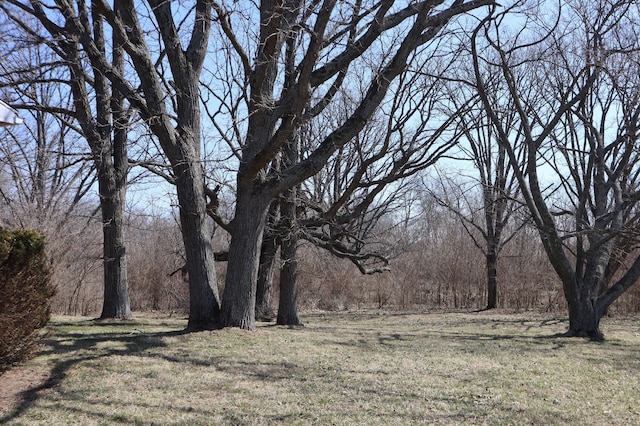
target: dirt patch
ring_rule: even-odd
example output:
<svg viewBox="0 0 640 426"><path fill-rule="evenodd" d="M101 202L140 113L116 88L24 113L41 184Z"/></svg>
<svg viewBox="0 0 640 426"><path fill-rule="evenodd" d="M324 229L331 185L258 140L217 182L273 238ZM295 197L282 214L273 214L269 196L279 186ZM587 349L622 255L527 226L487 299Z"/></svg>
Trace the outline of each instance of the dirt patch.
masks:
<svg viewBox="0 0 640 426"><path fill-rule="evenodd" d="M0 375L0 415L4 415L10 412L21 403L25 395L25 391L39 387L47 381L49 375L48 372L31 368L21 367L17 367L5 372Z"/></svg>

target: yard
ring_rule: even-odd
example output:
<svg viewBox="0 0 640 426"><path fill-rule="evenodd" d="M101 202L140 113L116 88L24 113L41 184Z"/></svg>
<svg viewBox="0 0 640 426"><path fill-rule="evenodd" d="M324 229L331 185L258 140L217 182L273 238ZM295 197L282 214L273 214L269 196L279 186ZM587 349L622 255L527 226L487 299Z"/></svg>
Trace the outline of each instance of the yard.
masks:
<svg viewBox="0 0 640 426"><path fill-rule="evenodd" d="M485 312L471 313L399 313L379 311L341 313L315 313L302 316L306 327L292 328L261 324L255 333L234 329L184 334L185 318L141 316L127 322L98 323L82 317L54 317L40 353L34 359L0 376L0 423L27 425L194 424L246 425L303 424L337 425L408 424L538 424L617 425L640 424L640 321L636 318L605 318L601 324L607 340L601 343L557 336L566 330L566 320L530 313Z"/></svg>

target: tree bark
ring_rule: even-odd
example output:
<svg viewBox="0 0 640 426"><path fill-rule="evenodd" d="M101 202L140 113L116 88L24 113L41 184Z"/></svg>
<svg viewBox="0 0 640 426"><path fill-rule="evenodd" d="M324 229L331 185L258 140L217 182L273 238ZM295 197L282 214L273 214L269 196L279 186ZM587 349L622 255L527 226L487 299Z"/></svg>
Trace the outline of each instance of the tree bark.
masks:
<svg viewBox="0 0 640 426"><path fill-rule="evenodd" d="M103 227L103 251L104 295L101 319L111 318L126 319L131 317L131 312L128 291L127 264L125 241L124 219L128 173L128 136L129 114L124 105L124 95L110 83L102 71L96 68L94 72L94 82L96 109L96 132L89 121L88 94L79 86L74 91L77 107L84 109L84 126L93 153L97 171ZM92 13L93 32L96 45L106 58L106 43L102 18L98 13ZM114 43L112 54L112 67L122 73L124 67L124 59L123 50ZM79 68L75 68L78 74L83 71ZM80 10L80 16L87 12ZM70 65L72 69L79 65Z"/></svg>
<svg viewBox="0 0 640 426"><path fill-rule="evenodd" d="M579 285L577 281L563 283L565 289L570 285L572 291L564 291L568 305L569 317L569 328L566 335L573 337L587 337L593 340L600 341L605 338L599 327L602 314L596 305L596 300L591 298L588 291L583 291L588 287ZM581 292L580 287L583 288Z"/></svg>
<svg viewBox="0 0 640 426"><path fill-rule="evenodd" d="M98 177L101 196L101 208L103 227L103 241L104 293L103 307L100 319L112 318L127 319L131 317L131 313L128 292L127 265L124 232L124 210L126 188L125 184L118 188L105 188L105 181L111 180L109 175L101 171Z"/></svg>
<svg viewBox="0 0 640 426"><path fill-rule="evenodd" d="M297 194L296 187L286 191L282 205L283 227L289 231L281 243L281 254L282 266L280 276L280 287L279 306L277 320L277 325L287 325L298 326L302 324L298 316L297 307L297 250L298 240L296 220L296 198Z"/></svg>
<svg viewBox="0 0 640 426"><path fill-rule="evenodd" d="M255 330L255 311L257 279L261 247L270 197L263 194L254 193L253 186L243 187L239 185L236 201L235 215L232 224L232 238L229 250L229 258L221 311L220 325L224 326L237 327L248 330Z"/></svg>
<svg viewBox="0 0 640 426"><path fill-rule="evenodd" d="M195 331L215 328L218 321L219 311L217 282L216 278L214 252L212 245L212 230L211 223L207 221L206 207L202 173L198 172L199 164L192 163L177 167L179 171L176 183L180 209L180 220L187 266L190 300L189 318L187 330Z"/></svg>
<svg viewBox="0 0 640 426"><path fill-rule="evenodd" d="M264 236L261 247L256 292L256 302L255 315L257 320L262 321L271 321L274 317L274 313L272 307L272 298L273 280L278 243L277 237L275 233L269 232L269 234Z"/></svg>
<svg viewBox="0 0 640 426"><path fill-rule="evenodd" d="M486 255L487 285L487 303L486 310L497 308L497 269L498 257L495 249L490 249Z"/></svg>
<svg viewBox="0 0 640 426"><path fill-rule="evenodd" d="M177 90L174 97L177 123L173 123L169 118L166 101L168 97L152 56L146 44L143 30L137 14L135 3L130 0L116 2L119 20L113 19L110 23L120 31L121 35L117 40L123 43L124 48L131 57L145 96L141 111L149 126L158 139L172 167L180 209L180 221L189 278L190 308L187 330L194 331L217 327L220 311L212 241L212 226L208 219L204 186L204 173L201 162L201 116L199 98L199 78L206 53L211 24L211 3L203 0L197 1L194 8L194 22L188 47L184 47L175 23L171 3L154 0L148 0L157 21L158 29L162 37L166 55ZM130 94L134 96L135 90L130 90Z"/></svg>
<svg viewBox="0 0 640 426"><path fill-rule="evenodd" d="M111 108L113 119L112 133L113 137L112 141L105 143L102 157L98 165L98 177L103 225L104 298L101 319L110 318L126 319L132 317L128 292L127 263L124 220L128 172L128 137L127 130L129 115L124 109L123 98L116 90L111 100ZM114 53L114 63L122 60L121 52Z"/></svg>
<svg viewBox="0 0 640 426"><path fill-rule="evenodd" d="M297 301L297 237L293 234L282 243L281 253L282 265L280 280L280 287L279 306L277 320L277 325L287 325L298 326L303 325L298 316Z"/></svg>

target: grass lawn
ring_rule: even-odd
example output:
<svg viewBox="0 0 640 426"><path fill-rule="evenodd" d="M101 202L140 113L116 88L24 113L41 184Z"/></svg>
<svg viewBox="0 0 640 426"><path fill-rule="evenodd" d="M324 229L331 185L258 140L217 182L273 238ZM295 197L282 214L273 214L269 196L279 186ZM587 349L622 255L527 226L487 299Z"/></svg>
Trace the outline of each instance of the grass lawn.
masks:
<svg viewBox="0 0 640 426"><path fill-rule="evenodd" d="M55 317L49 327L51 332L37 357L1 377L0 423L23 425L199 424L224 425L286 425L511 424L640 425L640 320L605 318L601 324L607 340L601 343L575 338L555 337L567 329L566 321L532 314L472 313L409 314L371 311L362 313L334 313L303 315L305 327L291 328L262 324L255 333L232 329L183 335L186 319L141 317L131 321L99 324L83 318ZM32 378L24 391L10 398L6 388L20 383L21 378Z"/></svg>

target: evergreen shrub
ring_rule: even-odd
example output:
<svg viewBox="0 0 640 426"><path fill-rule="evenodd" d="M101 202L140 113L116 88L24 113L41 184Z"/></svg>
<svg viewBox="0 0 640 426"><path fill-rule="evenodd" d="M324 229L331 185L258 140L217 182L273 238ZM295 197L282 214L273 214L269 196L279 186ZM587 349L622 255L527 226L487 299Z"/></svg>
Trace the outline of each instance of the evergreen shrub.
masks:
<svg viewBox="0 0 640 426"><path fill-rule="evenodd" d="M28 358L36 349L40 339L40 331L50 319L50 302L55 290L50 279L51 273L46 259L44 237L37 232L23 229L11 231L0 228L0 373L13 365Z"/></svg>

